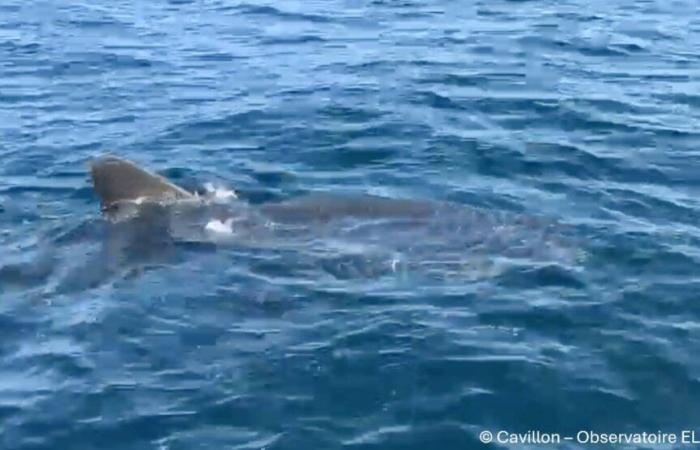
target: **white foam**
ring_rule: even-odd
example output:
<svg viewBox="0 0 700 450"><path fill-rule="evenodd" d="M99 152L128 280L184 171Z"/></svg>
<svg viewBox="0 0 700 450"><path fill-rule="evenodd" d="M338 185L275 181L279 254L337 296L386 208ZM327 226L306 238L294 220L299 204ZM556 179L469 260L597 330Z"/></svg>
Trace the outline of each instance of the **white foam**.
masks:
<svg viewBox="0 0 700 450"><path fill-rule="evenodd" d="M216 186L212 183L206 183L204 186L207 192L208 196L214 201L227 201L238 198L235 191L226 188L221 186Z"/></svg>
<svg viewBox="0 0 700 450"><path fill-rule="evenodd" d="M222 222L222 221L215 219L208 222L205 227L206 230L211 232L223 234L233 234L233 220L234 219L230 218Z"/></svg>

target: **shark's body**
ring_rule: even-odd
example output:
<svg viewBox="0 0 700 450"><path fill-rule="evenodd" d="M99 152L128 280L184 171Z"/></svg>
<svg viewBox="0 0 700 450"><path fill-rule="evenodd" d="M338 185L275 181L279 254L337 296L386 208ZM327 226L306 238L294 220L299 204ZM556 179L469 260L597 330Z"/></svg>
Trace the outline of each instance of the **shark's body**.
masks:
<svg viewBox="0 0 700 450"><path fill-rule="evenodd" d="M200 199L197 195L190 193L159 175L149 172L126 160L111 156L102 158L92 164L91 171L94 188L100 199L103 211L112 215L121 207L132 204L137 205L153 203L165 204L180 203L196 204ZM385 198L374 196L365 196L358 198L313 194L285 202L262 205L260 212L271 219L282 222L319 221L328 221L338 217L350 216L361 218L392 217L425 218L434 212L434 206L426 202Z"/></svg>
<svg viewBox="0 0 700 450"><path fill-rule="evenodd" d="M94 186L106 215L115 221L138 218L128 228L132 234L137 229L138 236L129 240L139 247L151 241L161 242L163 237L182 242L230 242L248 246L281 249L292 249L302 256L336 254L340 251L366 258L367 254L397 255L421 267L438 264L443 272L448 268L453 271L465 266L492 266L493 261L505 259L527 259L567 265L575 264L580 253L561 230L561 226L549 220L503 213L496 213L466 206L435 202L387 198L367 195L355 196L313 194L255 206L236 199L223 205L188 192L160 176L149 172L128 161L113 157L96 160L91 169Z"/></svg>
<svg viewBox="0 0 700 450"><path fill-rule="evenodd" d="M388 198L366 195L311 194L255 205L231 197L225 201L191 193L160 176L120 158L105 157L95 161L90 168L95 189L107 221L87 219L75 227L59 227L33 263L0 264L0 295L14 284L36 285L36 276L45 279L47 284L41 295L65 294L96 287L155 268L188 262L192 258L213 258L221 263L231 257L248 261L248 268L255 279L264 280L281 276L292 283L316 285L335 280L380 278L386 275L400 283L418 281L420 286L445 280L472 281L523 273L529 278L533 274L568 286L577 282L582 262L581 238L576 230L549 219L489 210L451 203Z"/></svg>

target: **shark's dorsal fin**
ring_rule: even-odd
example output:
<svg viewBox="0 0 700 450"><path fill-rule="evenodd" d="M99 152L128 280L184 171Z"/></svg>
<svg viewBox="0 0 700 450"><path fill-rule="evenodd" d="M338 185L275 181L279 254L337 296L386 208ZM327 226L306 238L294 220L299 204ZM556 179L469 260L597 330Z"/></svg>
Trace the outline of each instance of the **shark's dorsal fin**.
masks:
<svg viewBox="0 0 700 450"><path fill-rule="evenodd" d="M126 201L192 199L193 195L162 177L142 169L132 162L112 156L105 156L91 163L91 172L95 190L100 198L103 210L107 210L118 203Z"/></svg>

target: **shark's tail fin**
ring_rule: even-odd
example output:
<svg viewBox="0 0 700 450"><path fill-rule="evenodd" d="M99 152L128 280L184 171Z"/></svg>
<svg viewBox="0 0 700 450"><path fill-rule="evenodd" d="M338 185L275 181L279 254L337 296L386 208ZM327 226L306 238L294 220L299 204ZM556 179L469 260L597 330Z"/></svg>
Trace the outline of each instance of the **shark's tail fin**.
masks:
<svg viewBox="0 0 700 450"><path fill-rule="evenodd" d="M103 210L108 210L120 202L127 201L137 201L145 199L152 200L169 200L193 198L193 195L158 175L149 172L137 166L132 162L111 156L105 156L92 163L91 172L95 190L100 198Z"/></svg>

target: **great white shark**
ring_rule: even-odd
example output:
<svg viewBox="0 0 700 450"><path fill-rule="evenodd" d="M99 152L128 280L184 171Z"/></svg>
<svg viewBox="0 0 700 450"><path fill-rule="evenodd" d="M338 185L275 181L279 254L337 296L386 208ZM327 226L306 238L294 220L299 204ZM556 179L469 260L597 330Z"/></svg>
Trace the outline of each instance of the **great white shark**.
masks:
<svg viewBox="0 0 700 450"><path fill-rule="evenodd" d="M101 201L102 209L112 220L121 219L120 210L127 209L133 212L141 206L158 205L197 206L207 203L207 199L185 190L161 176L141 168L133 162L112 156L106 156L98 159L91 164L91 172L94 188ZM360 197L336 196L321 194L312 194L282 202L265 204L259 207L259 212L271 220L282 222L314 221L327 221L343 217L370 218L426 218L436 211L433 204L414 200L395 199L366 195Z"/></svg>
<svg viewBox="0 0 700 450"><path fill-rule="evenodd" d="M104 213L111 221L138 218L146 223L144 232L150 233L154 223L164 227L157 233L182 241L232 242L255 246L289 247L306 251L318 251L319 247L337 249L356 249L358 254L377 251L399 256L423 267L436 263L443 269L456 266L491 265L494 261L503 259L572 266L580 260L582 254L574 239L570 238L566 227L551 219L511 213L492 211L453 203L391 198L369 195L338 195L323 193L308 194L281 201L252 205L237 199L222 203L186 190L163 177L145 169L130 161L113 156L97 158L91 165L92 180Z"/></svg>
<svg viewBox="0 0 700 450"><path fill-rule="evenodd" d="M254 265L250 270L259 270L271 261L283 261L272 265L282 270L289 281L315 284L329 275L331 280L376 279L386 276L418 283L448 280L475 281L506 275L511 272L545 274L566 284L577 283L587 256L577 229L546 217L501 211L448 202L328 193L314 193L256 204L231 196L225 198L189 191L167 179L128 160L109 155L93 159L89 169L94 190L100 202L103 219L88 218L59 225L44 241L35 261L0 264L0 294L14 288L41 286L40 296L71 293L102 286L147 270L188 262L189 258L198 257L220 260L243 257ZM254 261L264 261L262 266L255 266Z"/></svg>

